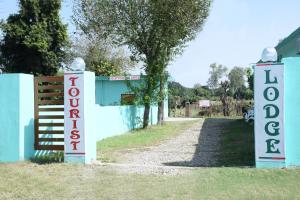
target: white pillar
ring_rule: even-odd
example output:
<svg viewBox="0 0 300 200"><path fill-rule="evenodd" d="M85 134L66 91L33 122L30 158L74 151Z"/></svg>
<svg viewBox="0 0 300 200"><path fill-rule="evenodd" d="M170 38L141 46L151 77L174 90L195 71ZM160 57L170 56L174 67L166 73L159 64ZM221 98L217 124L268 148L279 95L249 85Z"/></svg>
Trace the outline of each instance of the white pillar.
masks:
<svg viewBox="0 0 300 200"><path fill-rule="evenodd" d="M64 76L64 85L65 121L65 162L70 163L82 163L87 164L91 163L96 160L96 141L95 132L96 130L94 126L95 125L94 121L95 119L94 115L95 99L95 74L92 72L78 72L66 72Z"/></svg>

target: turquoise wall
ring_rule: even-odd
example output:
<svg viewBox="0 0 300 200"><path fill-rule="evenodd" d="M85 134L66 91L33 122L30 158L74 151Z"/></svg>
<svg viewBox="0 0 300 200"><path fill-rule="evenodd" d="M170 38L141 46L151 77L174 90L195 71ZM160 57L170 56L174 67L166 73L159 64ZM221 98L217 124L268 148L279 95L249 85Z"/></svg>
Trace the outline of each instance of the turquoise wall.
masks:
<svg viewBox="0 0 300 200"><path fill-rule="evenodd" d="M28 160L36 155L51 153L51 151L34 151L34 91L33 76L24 74L2 74L0 77L0 103L1 107L0 112L0 162L14 162L24 160ZM85 82L84 86L85 90L84 94L85 98L84 104L86 109L85 114L86 123L85 126L85 131L88 135L85 140L87 149L86 150L87 154L85 158L81 159L75 158L66 158L67 161L90 163L96 156L96 141L109 137L125 133L133 129L142 127L142 122L144 110L144 106L108 106L114 102L120 102L120 95L129 91L125 81L95 81L95 77L93 73L89 72L85 72ZM157 106L151 106L149 117L150 119L150 125L157 124ZM167 117L168 104L166 98L165 105L165 116ZM101 106L97 104L102 104L107 106ZM58 113L50 113L53 114L60 114Z"/></svg>
<svg viewBox="0 0 300 200"><path fill-rule="evenodd" d="M125 133L134 129L142 127L142 124L144 108L143 106L121 106L121 94L131 93L130 89L127 85L127 80L120 80L110 81L108 77L96 77L96 81L95 85L96 89L96 106L94 115L96 120L96 126L95 128L97 131L96 139L99 140L109 137ZM149 115L150 121L150 125L157 124L157 106L151 106L151 111ZM165 117L168 117L168 99L166 98L164 105L164 109ZM141 80L131 80L131 84L137 85L141 84Z"/></svg>
<svg viewBox="0 0 300 200"><path fill-rule="evenodd" d="M33 75L17 74L2 74L0 77L0 103L1 107L0 112L0 162L15 162L17 161L31 158L34 154L34 125L33 121L34 117L34 100L33 79Z"/></svg>
<svg viewBox="0 0 300 200"><path fill-rule="evenodd" d="M284 58L283 60L285 72L284 76L285 80L284 86L285 92L284 104L285 110L285 122L284 126L285 130L285 136L286 158L286 166L300 166L300 147L299 143L300 139L299 129L300 115L300 75L300 57L291 57L289 58Z"/></svg>
<svg viewBox="0 0 300 200"><path fill-rule="evenodd" d="M96 77L96 81L95 85L96 89L96 104L100 105L101 106L120 106L121 104L121 94L132 93L130 89L127 85L127 80L123 80L111 81L110 82L109 77L99 76L100 77ZM164 102L164 113L165 117L168 117L168 95L166 95L166 98ZM131 84L136 85L137 85L141 84L141 80L131 80ZM166 90L168 89L166 85Z"/></svg>
<svg viewBox="0 0 300 200"><path fill-rule="evenodd" d="M96 125L95 130L97 130L96 137L97 141L109 137L125 133L135 128L142 127L142 121L143 117L144 107L140 106L102 106L96 105L94 114L96 121ZM149 115L149 120L151 125L156 124L157 122L157 106L152 106L151 111Z"/></svg>
<svg viewBox="0 0 300 200"><path fill-rule="evenodd" d="M123 81L111 81L106 77L96 77L96 104L98 104L102 106L120 105L121 101L121 94L130 93L130 89L129 89L125 80ZM138 80L136 80L132 82L141 82Z"/></svg>

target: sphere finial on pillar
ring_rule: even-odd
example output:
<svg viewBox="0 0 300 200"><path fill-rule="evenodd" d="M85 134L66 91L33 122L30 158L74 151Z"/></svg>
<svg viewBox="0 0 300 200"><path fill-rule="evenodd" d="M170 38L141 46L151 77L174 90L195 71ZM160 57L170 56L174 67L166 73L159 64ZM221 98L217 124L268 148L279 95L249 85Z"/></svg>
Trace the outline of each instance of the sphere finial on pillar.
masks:
<svg viewBox="0 0 300 200"><path fill-rule="evenodd" d="M76 58L75 58L70 67L71 70L74 71L85 71L85 67L86 67L85 61L82 59L84 58L78 57Z"/></svg>
<svg viewBox="0 0 300 200"><path fill-rule="evenodd" d="M261 60L264 62L276 62L278 58L277 56L277 52L275 48L272 47L268 47L263 50Z"/></svg>

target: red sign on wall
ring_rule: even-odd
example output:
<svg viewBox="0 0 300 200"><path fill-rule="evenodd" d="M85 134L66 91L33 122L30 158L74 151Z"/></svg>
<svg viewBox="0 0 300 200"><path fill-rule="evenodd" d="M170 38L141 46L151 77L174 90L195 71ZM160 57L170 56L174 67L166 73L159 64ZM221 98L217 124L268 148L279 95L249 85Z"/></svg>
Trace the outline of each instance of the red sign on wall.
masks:
<svg viewBox="0 0 300 200"><path fill-rule="evenodd" d="M109 80L113 81L128 80L140 80L140 76L139 75L135 75L133 76L113 76L109 77Z"/></svg>
<svg viewBox="0 0 300 200"><path fill-rule="evenodd" d="M64 113L65 125L64 135L65 139L65 154L68 155L81 156L85 154L84 127L84 114L83 105L84 101L83 96L83 90L84 84L83 73L65 73L64 80L64 92L65 90L64 99L65 109Z"/></svg>

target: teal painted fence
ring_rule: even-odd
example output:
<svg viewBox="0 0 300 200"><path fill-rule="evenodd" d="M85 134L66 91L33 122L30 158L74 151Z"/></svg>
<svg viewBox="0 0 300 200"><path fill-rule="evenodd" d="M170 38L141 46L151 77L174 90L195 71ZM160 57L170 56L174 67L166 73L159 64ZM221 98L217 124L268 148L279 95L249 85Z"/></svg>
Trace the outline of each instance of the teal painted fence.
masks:
<svg viewBox="0 0 300 200"><path fill-rule="evenodd" d="M96 86L96 104L103 106L111 106L120 105L121 103L121 94L131 93L130 92L130 90L127 85L126 81L121 80L117 81L110 81L108 77L96 77L95 88ZM138 79L137 81L133 81L136 82L140 82Z"/></svg>
<svg viewBox="0 0 300 200"><path fill-rule="evenodd" d="M0 162L13 162L30 159L35 155L44 155L52 151L34 151L34 91L33 76L24 74L0 74L0 103L1 107L0 112ZM89 112L85 114L89 122L86 125L86 131L95 136L93 142L109 137L125 133L129 131L142 126L144 106L121 106L113 102L120 102L121 93L129 92L125 81L106 81L103 85L100 81L96 81L91 74L90 79L95 81L90 81L85 85L85 89L89 94L85 106L89 108ZM157 106L152 106L149 115L150 121L150 125L157 124ZM165 102L166 115L167 117L167 99ZM116 106L99 106L104 105L118 105ZM51 112L54 116L56 113ZM95 152L95 149L90 150Z"/></svg>
<svg viewBox="0 0 300 200"><path fill-rule="evenodd" d="M34 115L34 102L33 77L32 75L18 74L4 74L0 76L0 103L1 107L0 112L0 162L13 162L30 159L34 154L34 121L33 123Z"/></svg>
<svg viewBox="0 0 300 200"><path fill-rule="evenodd" d="M300 147L299 143L300 139L299 129L300 115L300 75L299 77L300 71L300 57L291 57L289 58L285 58L282 60L284 64L285 72L284 76L285 80L284 86L285 94L284 102L285 112L285 122L284 126L285 130L285 136L286 158L286 166L300 166Z"/></svg>
<svg viewBox="0 0 300 200"><path fill-rule="evenodd" d="M128 80L109 80L109 77L101 76L97 76L96 79L95 85L96 89L96 104L100 105L101 106L120 106L121 104L121 94L125 94L132 93L129 87L128 86ZM168 99L167 94L164 103L164 113L165 117L168 117ZM137 86L142 83L142 80L130 80L131 84ZM167 83L166 85L166 92L167 90Z"/></svg>
<svg viewBox="0 0 300 200"><path fill-rule="evenodd" d="M142 127L142 121L143 117L144 107L140 106L100 106L96 105L94 115L96 119L95 129L97 130L96 137L97 141L105 138L125 133L133 129ZM149 116L149 120L152 125L157 123L157 110L158 110L157 106L152 106Z"/></svg>

